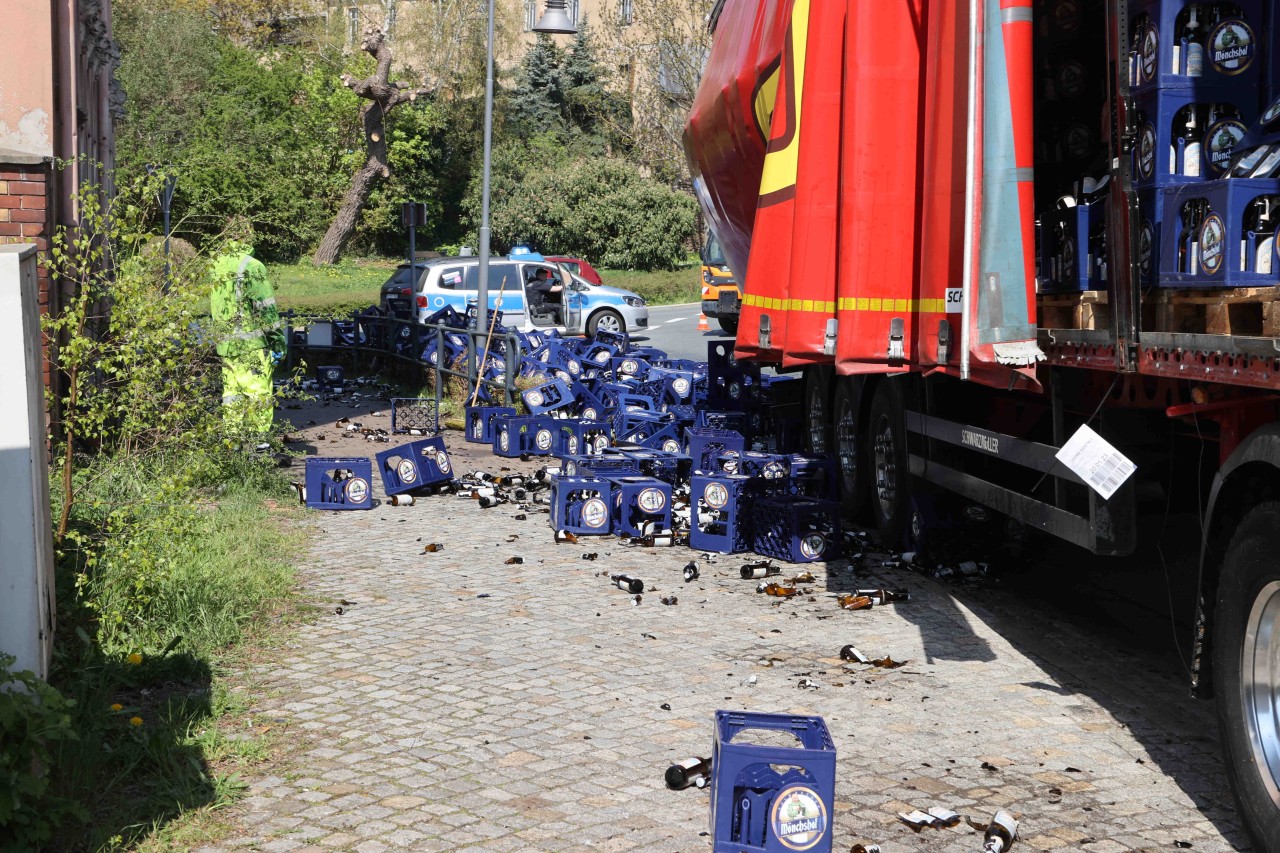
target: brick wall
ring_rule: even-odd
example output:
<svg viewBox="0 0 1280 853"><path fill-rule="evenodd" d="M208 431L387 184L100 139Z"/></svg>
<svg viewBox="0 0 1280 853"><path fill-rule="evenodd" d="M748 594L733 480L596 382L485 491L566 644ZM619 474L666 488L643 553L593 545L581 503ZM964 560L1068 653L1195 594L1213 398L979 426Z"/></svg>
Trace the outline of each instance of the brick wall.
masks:
<svg viewBox="0 0 1280 853"><path fill-rule="evenodd" d="M34 243L42 254L48 250L52 227L50 164L41 162L35 164L7 163L0 159L0 243ZM51 290L48 272L42 258L38 272L39 304L41 315L57 309L58 301L56 291ZM44 363L44 379L47 387L50 380L47 348Z"/></svg>

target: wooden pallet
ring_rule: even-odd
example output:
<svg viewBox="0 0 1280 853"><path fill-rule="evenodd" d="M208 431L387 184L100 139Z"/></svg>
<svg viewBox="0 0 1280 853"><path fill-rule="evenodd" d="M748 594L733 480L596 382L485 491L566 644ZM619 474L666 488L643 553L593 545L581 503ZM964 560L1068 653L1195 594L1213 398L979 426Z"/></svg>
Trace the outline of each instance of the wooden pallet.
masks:
<svg viewBox="0 0 1280 853"><path fill-rule="evenodd" d="M1038 294L1037 299L1037 323L1042 328L1075 329L1093 330L1110 328L1111 320L1108 291L1082 291L1073 293L1055 294Z"/></svg>
<svg viewBox="0 0 1280 853"><path fill-rule="evenodd" d="M1280 337L1280 286L1200 290L1164 289L1150 292L1144 302L1144 327L1155 331L1261 337ZM1148 305L1153 309L1148 317Z"/></svg>

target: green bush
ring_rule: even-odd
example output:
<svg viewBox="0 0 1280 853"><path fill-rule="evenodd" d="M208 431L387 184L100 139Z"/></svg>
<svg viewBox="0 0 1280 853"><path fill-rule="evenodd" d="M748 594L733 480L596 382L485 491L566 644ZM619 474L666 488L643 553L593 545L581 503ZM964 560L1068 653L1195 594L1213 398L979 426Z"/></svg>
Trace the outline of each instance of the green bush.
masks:
<svg viewBox="0 0 1280 853"><path fill-rule="evenodd" d="M14 657L0 653L0 840L0 850L35 850L48 843L67 817L81 817L85 813L72 801L51 792L52 747L59 742L76 740L69 712L74 704L29 671L13 672Z"/></svg>

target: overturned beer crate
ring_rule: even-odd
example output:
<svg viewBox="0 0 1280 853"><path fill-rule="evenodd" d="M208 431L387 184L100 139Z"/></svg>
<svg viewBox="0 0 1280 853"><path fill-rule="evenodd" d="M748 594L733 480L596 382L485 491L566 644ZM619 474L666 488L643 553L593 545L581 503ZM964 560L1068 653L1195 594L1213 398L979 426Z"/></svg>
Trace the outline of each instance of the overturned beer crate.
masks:
<svg viewBox="0 0 1280 853"><path fill-rule="evenodd" d="M324 510L366 510L372 508L372 465L369 459L357 457L307 457L305 470L306 504L308 508Z"/></svg>

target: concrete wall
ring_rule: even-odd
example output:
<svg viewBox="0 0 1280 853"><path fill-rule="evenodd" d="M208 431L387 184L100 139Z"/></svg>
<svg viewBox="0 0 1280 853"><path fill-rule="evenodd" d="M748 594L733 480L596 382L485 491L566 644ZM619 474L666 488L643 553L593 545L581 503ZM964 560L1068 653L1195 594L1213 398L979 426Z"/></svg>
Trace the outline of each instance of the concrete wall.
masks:
<svg viewBox="0 0 1280 853"><path fill-rule="evenodd" d="M54 152L54 70L52 23L50 0L3 0L5 28L10 35L0 56L0 148L41 157L51 157Z"/></svg>
<svg viewBox="0 0 1280 853"><path fill-rule="evenodd" d="M30 245L0 245L0 400L6 401L4 416L0 418L0 481L4 490L4 500L0 501L0 650L17 657L16 669L31 670L43 677L47 676L54 626L54 587L43 387L36 248Z"/></svg>

